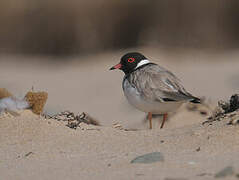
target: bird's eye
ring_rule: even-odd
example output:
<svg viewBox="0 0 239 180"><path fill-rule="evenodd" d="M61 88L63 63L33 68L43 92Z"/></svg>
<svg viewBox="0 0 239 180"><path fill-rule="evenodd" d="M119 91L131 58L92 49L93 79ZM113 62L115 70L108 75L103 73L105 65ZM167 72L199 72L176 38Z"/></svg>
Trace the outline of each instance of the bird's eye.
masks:
<svg viewBox="0 0 239 180"><path fill-rule="evenodd" d="M135 58L129 58L128 61L130 63L134 62L135 60Z"/></svg>

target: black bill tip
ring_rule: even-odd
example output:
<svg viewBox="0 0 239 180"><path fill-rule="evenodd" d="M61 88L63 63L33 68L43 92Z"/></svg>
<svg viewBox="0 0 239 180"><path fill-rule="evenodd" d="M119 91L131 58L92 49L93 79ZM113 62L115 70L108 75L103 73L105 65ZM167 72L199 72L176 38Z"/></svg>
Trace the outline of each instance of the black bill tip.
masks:
<svg viewBox="0 0 239 180"><path fill-rule="evenodd" d="M122 65L120 63L110 68L110 70L119 69L121 69Z"/></svg>
<svg viewBox="0 0 239 180"><path fill-rule="evenodd" d="M113 70L117 68L114 67L112 67L108 70Z"/></svg>

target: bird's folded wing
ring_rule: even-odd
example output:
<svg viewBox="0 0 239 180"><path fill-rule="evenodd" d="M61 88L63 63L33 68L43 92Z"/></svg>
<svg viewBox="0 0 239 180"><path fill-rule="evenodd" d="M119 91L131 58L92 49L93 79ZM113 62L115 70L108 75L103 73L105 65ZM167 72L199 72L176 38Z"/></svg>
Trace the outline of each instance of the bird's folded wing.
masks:
<svg viewBox="0 0 239 180"><path fill-rule="evenodd" d="M183 101L190 100L194 99L194 98L191 94L187 92L181 84L180 80L173 74L165 69L157 65L154 65L150 66L144 68L146 69L140 69L140 71L134 73L139 73L142 75L136 75L132 80L132 82L139 92L148 99L160 101Z"/></svg>

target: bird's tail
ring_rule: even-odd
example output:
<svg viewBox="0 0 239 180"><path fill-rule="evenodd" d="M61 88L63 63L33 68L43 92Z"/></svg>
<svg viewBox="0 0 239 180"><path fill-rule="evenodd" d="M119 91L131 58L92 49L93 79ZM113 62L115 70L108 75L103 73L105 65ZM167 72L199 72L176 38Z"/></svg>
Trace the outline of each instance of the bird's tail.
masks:
<svg viewBox="0 0 239 180"><path fill-rule="evenodd" d="M192 98L194 99L189 102L196 103L201 103L201 100L199 98L195 97Z"/></svg>

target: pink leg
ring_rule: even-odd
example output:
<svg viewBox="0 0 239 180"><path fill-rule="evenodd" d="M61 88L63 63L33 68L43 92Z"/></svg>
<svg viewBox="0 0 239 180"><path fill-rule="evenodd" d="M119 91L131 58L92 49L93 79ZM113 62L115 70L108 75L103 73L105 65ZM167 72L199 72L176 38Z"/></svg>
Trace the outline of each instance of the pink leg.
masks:
<svg viewBox="0 0 239 180"><path fill-rule="evenodd" d="M152 113L150 111L148 114L149 125L149 129L152 129Z"/></svg>
<svg viewBox="0 0 239 180"><path fill-rule="evenodd" d="M163 120L160 128L162 129L167 118L168 114L166 112L163 116Z"/></svg>

